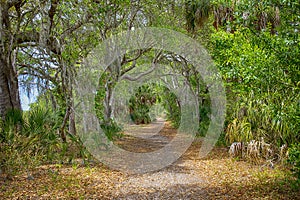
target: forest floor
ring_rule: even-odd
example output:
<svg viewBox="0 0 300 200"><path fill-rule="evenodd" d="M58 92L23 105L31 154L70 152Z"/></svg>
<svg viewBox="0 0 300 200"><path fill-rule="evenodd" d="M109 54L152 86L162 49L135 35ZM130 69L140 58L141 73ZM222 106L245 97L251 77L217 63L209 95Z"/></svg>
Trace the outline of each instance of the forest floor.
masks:
<svg viewBox="0 0 300 200"><path fill-rule="evenodd" d="M300 189L292 184L293 180L286 170L277 165L274 169L266 165L254 165L242 160L233 159L229 157L227 148L215 147L213 151L204 159L199 159L198 154L201 144L201 139L196 139L187 151L175 162L171 165L161 170L142 174L130 174L110 169L102 164L92 164L88 166L79 164L63 165L46 165L36 168L32 174L32 178L28 179L27 174L19 175L8 181L0 180L0 199L135 199L234 199L300 199ZM172 128L170 124L159 121L155 124L139 126L133 125L127 129L125 136L114 142L124 149L136 152L146 152L153 151L160 148L169 142L176 135L176 129ZM142 133L141 138L133 137L138 133ZM152 136L150 135L157 130L160 133ZM159 131L163 124L163 129Z"/></svg>

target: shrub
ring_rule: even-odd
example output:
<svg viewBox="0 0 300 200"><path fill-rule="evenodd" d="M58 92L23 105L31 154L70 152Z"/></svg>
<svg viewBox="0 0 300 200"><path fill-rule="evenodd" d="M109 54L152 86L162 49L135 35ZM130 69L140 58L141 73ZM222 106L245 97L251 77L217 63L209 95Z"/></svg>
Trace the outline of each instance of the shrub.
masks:
<svg viewBox="0 0 300 200"><path fill-rule="evenodd" d="M300 180L300 143L298 143L293 145L289 148L288 153L289 153L288 160L287 160L290 165L291 163L292 169L292 171L298 179L299 182Z"/></svg>
<svg viewBox="0 0 300 200"><path fill-rule="evenodd" d="M5 119L0 124L0 168L8 177L24 170L30 171L36 166L45 161L52 161L60 158L58 153L61 147L59 137L56 131L57 127L53 113L49 110L40 106L35 106L30 111L24 112L17 110L9 110L6 115Z"/></svg>
<svg viewBox="0 0 300 200"><path fill-rule="evenodd" d="M0 130L0 169L9 177L15 174L19 171L24 170L29 170L37 165L41 156L38 152L38 145L39 143L37 135L26 135L24 126L27 124L24 119L23 114L20 110L9 110L6 115L5 119L0 124L1 125Z"/></svg>
<svg viewBox="0 0 300 200"><path fill-rule="evenodd" d="M141 85L137 90L135 94L135 96L132 96L129 101L129 105L130 115L132 121L137 124L146 124L151 123L150 112L151 107L157 102L157 98L155 93L153 89L153 85Z"/></svg>
<svg viewBox="0 0 300 200"><path fill-rule="evenodd" d="M100 125L101 128L109 140L112 141L116 136L117 138L122 136L123 135L119 132L123 130L122 129L115 121L111 120L109 121L111 122L107 122Z"/></svg>

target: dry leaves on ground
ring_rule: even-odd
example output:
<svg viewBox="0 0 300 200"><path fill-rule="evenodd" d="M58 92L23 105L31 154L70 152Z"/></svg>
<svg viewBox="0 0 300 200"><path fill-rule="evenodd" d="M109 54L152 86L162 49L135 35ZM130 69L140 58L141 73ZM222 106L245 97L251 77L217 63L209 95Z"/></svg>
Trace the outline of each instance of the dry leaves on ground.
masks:
<svg viewBox="0 0 300 200"><path fill-rule="evenodd" d="M199 140L194 142L185 154L173 164L159 171L144 174L134 175L111 170L101 164L96 164L92 166L83 166L78 164L68 165L51 165L41 166L32 173L34 180L27 180L27 174L17 176L11 181L0 180L0 199L198 199L300 199L300 189L293 187L293 179L286 170L279 167L272 169L267 166L258 166L250 164L244 161L239 161L229 158L226 148L215 148L206 159L198 159L197 155L202 142ZM143 145L147 145L148 142L135 140L131 137L126 137L115 143L132 150L137 150L141 152L149 151L157 148L154 143L148 150L143 149ZM160 134L171 139L176 131L167 124ZM163 143L158 144L160 147Z"/></svg>

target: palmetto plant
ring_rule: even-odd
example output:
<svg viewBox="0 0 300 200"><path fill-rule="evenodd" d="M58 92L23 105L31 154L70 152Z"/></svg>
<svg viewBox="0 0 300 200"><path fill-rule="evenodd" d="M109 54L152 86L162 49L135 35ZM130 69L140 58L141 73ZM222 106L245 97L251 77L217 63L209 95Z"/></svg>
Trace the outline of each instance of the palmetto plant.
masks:
<svg viewBox="0 0 300 200"><path fill-rule="evenodd" d="M256 19L254 22L255 25L256 23L256 27L258 30L262 30L267 28L268 24L268 22L271 26L271 31L274 35L275 31L274 29L280 24L280 12L278 7L276 6L271 6L262 1L260 3L259 1L255 7L254 16L255 14Z"/></svg>
<svg viewBox="0 0 300 200"><path fill-rule="evenodd" d="M27 170L46 160L51 160L60 148L60 142L59 137L56 131L55 119L50 111L43 107L37 106L28 111L22 113L20 110L12 110L8 111L5 120L1 122L0 135L0 168L8 174L12 174L20 170L25 169Z"/></svg>
<svg viewBox="0 0 300 200"><path fill-rule="evenodd" d="M287 160L290 165L291 163L292 168L292 172L293 171L295 175L298 179L299 185L300 183L300 143L296 143L298 144L295 144L291 147L289 149L289 156L288 160Z"/></svg>
<svg viewBox="0 0 300 200"><path fill-rule="evenodd" d="M210 1L208 0L186 0L185 3L185 11L186 23L186 27L189 32L194 32L196 29L196 27L202 27L207 20L208 20L210 12Z"/></svg>
<svg viewBox="0 0 300 200"><path fill-rule="evenodd" d="M154 85L142 85L142 86L138 88L135 94L135 96L132 96L129 101L129 108L131 117L133 121L137 124L147 124L151 122L150 113L150 108L156 103L157 99L157 94L155 94L154 89L153 90Z"/></svg>
<svg viewBox="0 0 300 200"><path fill-rule="evenodd" d="M275 30L280 24L280 14L279 3L272 1L250 1L236 0L215 0L210 2L210 8L213 12L214 20L213 24L216 29L223 28L231 33L235 32L236 28L240 26L244 26L261 31L270 28L272 34L275 34Z"/></svg>
<svg viewBox="0 0 300 200"><path fill-rule="evenodd" d="M26 113L26 114L24 118L24 129L23 131L26 136L30 137L34 137L38 139L38 144L36 144L37 151L43 155L47 158L53 157L53 155L57 150L59 147L60 142L59 137L57 133L58 125L58 121L55 114L48 109L44 107L38 106L31 108L30 112Z"/></svg>

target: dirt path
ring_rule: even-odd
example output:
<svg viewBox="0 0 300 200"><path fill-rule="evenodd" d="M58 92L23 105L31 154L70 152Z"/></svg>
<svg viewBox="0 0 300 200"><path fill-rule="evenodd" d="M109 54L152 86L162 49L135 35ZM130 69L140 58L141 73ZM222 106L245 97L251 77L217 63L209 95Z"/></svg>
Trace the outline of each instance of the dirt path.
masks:
<svg viewBox="0 0 300 200"><path fill-rule="evenodd" d="M124 136L114 143L118 145L124 149L133 152L148 152L157 150L163 147L172 140L176 133L176 129L172 128L169 123L164 121L163 119L159 118L158 120L150 124L144 125L135 125L135 124L124 127Z"/></svg>
<svg viewBox="0 0 300 200"><path fill-rule="evenodd" d="M215 148L207 158L199 160L197 156L201 144L201 139L197 139L185 153L175 162L171 165L159 171L143 174L133 175L111 170L99 163L89 166L76 164L68 165L50 165L42 166L34 170L33 174L34 180L28 180L26 174L14 177L13 181L0 182L0 199L129 199L135 200L144 199L224 199L300 199L300 192L299 188L293 188L290 176L286 175L285 171L279 168L271 169L267 166L255 166L243 161L237 161L228 157L227 148ZM132 125L126 128L125 136L114 142L124 149L135 152L147 152L156 150L163 147L166 144L176 135L176 129L171 128L170 124L160 120L150 125ZM158 130L163 127L161 131Z"/></svg>
<svg viewBox="0 0 300 200"><path fill-rule="evenodd" d="M119 199L141 199L145 198L158 199L166 199L173 198L177 199L188 198L189 194L195 194L195 188L186 189L180 188L180 185L191 186L191 185L204 188L208 183L205 179L202 174L197 172L192 162L188 162L182 158L170 166L158 171L139 175L132 175L116 186L120 188L117 192ZM176 134L176 129L172 128L170 124L162 119L158 119L157 121L147 125L131 125L125 128L125 136L116 142L120 146L124 149L134 152L148 152L158 150L171 141ZM139 193L146 190L149 195L148 197L143 197L143 194ZM206 198L204 190L202 190L201 195ZM186 156L191 155L190 151Z"/></svg>

